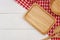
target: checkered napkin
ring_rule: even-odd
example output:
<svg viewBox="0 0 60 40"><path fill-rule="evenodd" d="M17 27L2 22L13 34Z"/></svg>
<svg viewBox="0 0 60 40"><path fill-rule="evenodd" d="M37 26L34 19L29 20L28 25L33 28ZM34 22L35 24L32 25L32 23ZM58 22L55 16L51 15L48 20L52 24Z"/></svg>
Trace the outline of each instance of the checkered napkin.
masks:
<svg viewBox="0 0 60 40"><path fill-rule="evenodd" d="M23 6L24 8L28 10L32 5L32 4L36 2L38 4L51 14L54 18L55 16L55 18L57 21L53 26L49 32L48 34L49 36L52 35L53 32L56 27L60 25L60 16L57 15L52 12L49 6L50 0L15 0L18 4ZM60 38L53 38L50 40L60 40Z"/></svg>

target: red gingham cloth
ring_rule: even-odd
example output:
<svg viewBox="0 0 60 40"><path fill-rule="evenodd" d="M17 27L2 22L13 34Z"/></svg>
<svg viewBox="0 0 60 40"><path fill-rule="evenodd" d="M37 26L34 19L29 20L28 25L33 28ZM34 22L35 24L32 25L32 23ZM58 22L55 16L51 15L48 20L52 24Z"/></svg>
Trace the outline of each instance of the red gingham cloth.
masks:
<svg viewBox="0 0 60 40"><path fill-rule="evenodd" d="M42 7L54 17L55 17L56 21L56 22L51 29L48 34L49 36L52 35L53 32L56 27L60 25L60 16L57 15L52 12L49 6L50 0L15 0L18 4L23 6L24 8L28 10L32 5L32 4L36 2L38 4ZM60 38L53 38L50 40L60 40Z"/></svg>

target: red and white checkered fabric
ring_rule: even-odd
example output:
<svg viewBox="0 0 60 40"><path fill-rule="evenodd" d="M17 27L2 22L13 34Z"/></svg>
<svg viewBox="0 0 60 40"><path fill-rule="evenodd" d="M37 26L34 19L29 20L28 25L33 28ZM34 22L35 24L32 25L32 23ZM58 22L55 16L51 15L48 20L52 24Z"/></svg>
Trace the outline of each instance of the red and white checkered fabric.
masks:
<svg viewBox="0 0 60 40"><path fill-rule="evenodd" d="M23 6L24 8L28 10L32 5L32 4L36 2L38 4L51 14L54 18L55 16L55 18L57 21L53 26L49 32L48 35L52 35L53 32L56 27L60 25L60 16L57 15L52 12L49 6L50 0L15 0L18 4ZM50 40L60 40L60 38L53 38Z"/></svg>

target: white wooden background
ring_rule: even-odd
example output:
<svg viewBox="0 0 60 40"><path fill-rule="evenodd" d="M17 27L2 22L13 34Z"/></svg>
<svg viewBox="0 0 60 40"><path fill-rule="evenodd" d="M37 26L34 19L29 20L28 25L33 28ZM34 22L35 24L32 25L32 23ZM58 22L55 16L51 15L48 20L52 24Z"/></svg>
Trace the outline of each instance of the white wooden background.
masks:
<svg viewBox="0 0 60 40"><path fill-rule="evenodd" d="M40 40L46 37L47 37L47 35L43 35L41 34L35 29L27 22L23 19L23 17L27 11L27 10L23 8L23 7L19 5L13 0L0 0L0 40Z"/></svg>

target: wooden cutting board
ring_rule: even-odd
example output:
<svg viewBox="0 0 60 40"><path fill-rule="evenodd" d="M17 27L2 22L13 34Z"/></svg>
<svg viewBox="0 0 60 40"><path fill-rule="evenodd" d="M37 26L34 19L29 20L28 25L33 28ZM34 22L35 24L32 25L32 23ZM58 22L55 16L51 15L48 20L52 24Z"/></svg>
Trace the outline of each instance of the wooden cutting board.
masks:
<svg viewBox="0 0 60 40"><path fill-rule="evenodd" d="M50 30L52 26L55 22L55 19L46 11L40 6L39 5L35 3L36 4L32 4L34 5L29 9L31 10L28 10L28 11L24 17L26 21L27 20L30 24L32 24L34 28L35 28L40 32L43 34L45 34Z"/></svg>
<svg viewBox="0 0 60 40"><path fill-rule="evenodd" d="M50 5L51 10L55 13L55 14L60 15L60 0L51 0Z"/></svg>

